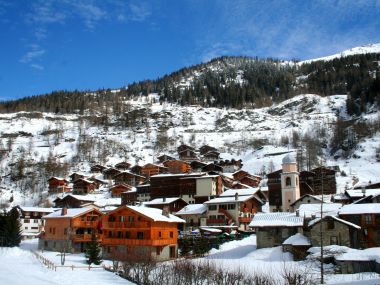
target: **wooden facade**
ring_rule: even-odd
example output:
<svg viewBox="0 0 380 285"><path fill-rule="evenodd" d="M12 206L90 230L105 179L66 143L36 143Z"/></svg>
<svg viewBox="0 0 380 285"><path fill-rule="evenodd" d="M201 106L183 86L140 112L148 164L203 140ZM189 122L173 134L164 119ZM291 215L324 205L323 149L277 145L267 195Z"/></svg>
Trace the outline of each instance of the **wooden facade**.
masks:
<svg viewBox="0 0 380 285"><path fill-rule="evenodd" d="M121 197L121 193L126 192L132 190L133 187L131 185L125 184L118 184L114 185L109 189L113 198L117 197Z"/></svg>
<svg viewBox="0 0 380 285"><path fill-rule="evenodd" d="M190 173L191 171L191 167L189 163L179 160L168 160L162 163L166 167L167 167L169 173L175 174L186 173Z"/></svg>
<svg viewBox="0 0 380 285"><path fill-rule="evenodd" d="M173 157L165 154L163 155L162 155L158 157L157 158L159 163L162 163L169 160L177 160Z"/></svg>
<svg viewBox="0 0 380 285"><path fill-rule="evenodd" d="M204 155L209 152L213 151L217 152L217 149L214 147L207 145L205 145L199 148L199 150L200 154L203 155Z"/></svg>
<svg viewBox="0 0 380 285"><path fill-rule="evenodd" d="M190 150L194 151L194 148L190 146L183 144L178 147L177 148L177 152L179 153L185 150Z"/></svg>
<svg viewBox="0 0 380 285"><path fill-rule="evenodd" d="M168 172L168 170L167 168L156 164L149 163L145 165L144 165L141 170L141 174L145 176L146 177L150 177L154 175L166 173Z"/></svg>
<svg viewBox="0 0 380 285"><path fill-rule="evenodd" d="M97 188L95 183L86 179L77 179L73 184L73 193L76 194L83 195L88 194L92 192Z"/></svg>
<svg viewBox="0 0 380 285"><path fill-rule="evenodd" d="M194 150L188 149L186 149L184 150L180 152L179 151L179 156L180 160L196 160L198 159L197 155Z"/></svg>
<svg viewBox="0 0 380 285"><path fill-rule="evenodd" d="M117 163L115 166L116 169L122 170L124 171L130 168L131 166L131 164L127 162L124 161L124 162Z"/></svg>
<svg viewBox="0 0 380 285"><path fill-rule="evenodd" d="M145 205L152 208L161 209L161 210L166 209L171 213L175 213L182 209L183 208L188 205L183 199L179 198L169 198L163 197L165 198L159 198L145 203Z"/></svg>
<svg viewBox="0 0 380 285"><path fill-rule="evenodd" d="M118 174L113 177L114 179L115 184L126 184L134 186L136 186L143 183L144 182L146 178L143 176L139 175L126 171Z"/></svg>
<svg viewBox="0 0 380 285"><path fill-rule="evenodd" d="M48 180L49 188L49 193L63 193L70 192L71 190L71 188L69 186L69 181L63 178L53 177L52 177Z"/></svg>
<svg viewBox="0 0 380 285"><path fill-rule="evenodd" d="M102 173L106 168L107 167L97 164L92 166L91 165L90 171L93 173Z"/></svg>
<svg viewBox="0 0 380 285"><path fill-rule="evenodd" d="M113 179L113 177L122 172L118 169L114 168L108 168L103 171L103 175L105 179L109 179L109 180Z"/></svg>
<svg viewBox="0 0 380 285"><path fill-rule="evenodd" d="M88 197L82 196L69 194L62 198L58 197L53 201L55 205L56 208L78 208L86 206L91 205L95 202L95 200L87 198Z"/></svg>
<svg viewBox="0 0 380 285"><path fill-rule="evenodd" d="M121 205L133 205L137 203L138 201L137 191L135 190L131 190L133 191L122 192L121 195Z"/></svg>

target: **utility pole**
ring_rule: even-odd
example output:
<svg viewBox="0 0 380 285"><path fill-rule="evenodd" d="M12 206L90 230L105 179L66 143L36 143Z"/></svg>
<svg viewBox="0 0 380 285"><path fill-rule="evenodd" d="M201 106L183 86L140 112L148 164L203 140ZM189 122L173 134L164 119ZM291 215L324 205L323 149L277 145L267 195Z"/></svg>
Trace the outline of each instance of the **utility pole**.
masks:
<svg viewBox="0 0 380 285"><path fill-rule="evenodd" d="M323 221L323 203L324 199L323 178L323 162L322 160L321 167L321 199L320 210L321 214L320 221L320 245L321 243L320 249L321 261L320 259L321 265L320 269L321 279L321 284L324 284L324 276L323 257L323 225L322 227Z"/></svg>

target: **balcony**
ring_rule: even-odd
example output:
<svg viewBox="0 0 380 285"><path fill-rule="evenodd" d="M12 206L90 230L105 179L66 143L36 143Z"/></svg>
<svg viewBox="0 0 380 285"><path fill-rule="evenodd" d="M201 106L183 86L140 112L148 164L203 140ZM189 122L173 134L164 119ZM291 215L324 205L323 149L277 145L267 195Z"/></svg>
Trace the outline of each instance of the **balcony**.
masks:
<svg viewBox="0 0 380 285"><path fill-rule="evenodd" d="M118 229L137 228L150 228L150 223L148 222L144 222L139 221L135 222L103 222L102 227L104 229Z"/></svg>
<svg viewBox="0 0 380 285"><path fill-rule="evenodd" d="M226 224L226 220L224 219L212 218L210 218L206 220L207 224L207 225L214 224L220 224L224 225Z"/></svg>
<svg viewBox="0 0 380 285"><path fill-rule="evenodd" d="M90 234L75 234L72 236L72 240L75 242L90 242L92 237L92 235ZM100 238L99 235L97 240L100 242L102 241L101 236Z"/></svg>
<svg viewBox="0 0 380 285"><path fill-rule="evenodd" d="M149 239L135 239L115 238L110 238L104 237L102 240L102 244L105 245L118 245L139 246L163 246L177 243L177 239L173 238L167 239L157 239L153 240Z"/></svg>
<svg viewBox="0 0 380 285"><path fill-rule="evenodd" d="M88 221L74 220L72 223L72 227L77 228L94 228L98 227L99 221Z"/></svg>
<svg viewBox="0 0 380 285"><path fill-rule="evenodd" d="M250 223L252 221L252 217L240 217L238 218L240 223Z"/></svg>

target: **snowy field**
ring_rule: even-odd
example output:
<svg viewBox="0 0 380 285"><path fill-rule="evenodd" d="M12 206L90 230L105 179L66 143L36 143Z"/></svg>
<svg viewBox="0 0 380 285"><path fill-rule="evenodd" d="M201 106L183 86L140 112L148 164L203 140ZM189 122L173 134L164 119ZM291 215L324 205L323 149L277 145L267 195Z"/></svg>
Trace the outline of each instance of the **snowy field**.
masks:
<svg viewBox="0 0 380 285"><path fill-rule="evenodd" d="M0 248L0 284L23 285L67 284L74 285L83 285L84 283L99 284L122 284L127 285L132 283L113 274L102 269L92 269L92 270L63 268L58 267L56 272L47 268L37 260L30 250L35 250L37 245L37 240L29 240L23 242L20 248ZM256 238L254 235L239 241L233 241L223 244L219 250L213 249L206 257L194 260L194 262L210 262L216 266L221 267L229 271L241 271L249 273L266 273L270 272L271 276L281 279L281 275L284 269L296 269L306 273L313 273L317 279L319 270L318 264L303 261L297 262L292 261L292 256L288 253L283 253L280 247L260 249L256 249ZM333 284L376 285L380 284L380 276L375 273L363 273L361 274L344 274L338 275L326 274L325 279L328 284ZM84 254L67 254L65 265L86 266ZM41 254L57 265L60 265L60 256L55 252L45 252ZM110 264L110 261L104 261L105 263Z"/></svg>

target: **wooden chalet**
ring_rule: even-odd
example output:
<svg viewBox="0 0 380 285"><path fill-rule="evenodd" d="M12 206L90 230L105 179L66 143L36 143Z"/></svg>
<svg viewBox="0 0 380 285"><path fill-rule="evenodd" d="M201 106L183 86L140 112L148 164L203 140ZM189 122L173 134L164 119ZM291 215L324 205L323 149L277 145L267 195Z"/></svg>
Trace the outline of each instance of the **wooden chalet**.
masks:
<svg viewBox="0 0 380 285"><path fill-rule="evenodd" d="M193 147L183 144L178 147L177 148L177 152L179 153L185 150L190 150L194 151L195 149Z"/></svg>
<svg viewBox="0 0 380 285"><path fill-rule="evenodd" d="M58 251L65 249L70 252L84 252L87 244L91 241L92 232L96 234L97 238L101 241L100 221L103 214L99 210L92 208L80 208L70 209L64 208L59 211L55 212L43 217L45 221L45 231L41 235L39 241L39 249L45 250Z"/></svg>
<svg viewBox="0 0 380 285"><path fill-rule="evenodd" d="M136 164L137 165L135 165L130 168L130 172L135 174L140 175L142 174L142 166L140 166Z"/></svg>
<svg viewBox="0 0 380 285"><path fill-rule="evenodd" d="M205 155L206 153L214 151L217 152L218 150L214 147L207 145L205 145L199 148L200 155Z"/></svg>
<svg viewBox="0 0 380 285"><path fill-rule="evenodd" d="M121 205L133 205L137 204L138 200L137 190L136 189L125 192L121 192Z"/></svg>
<svg viewBox="0 0 380 285"><path fill-rule="evenodd" d="M168 210L169 212L174 214L183 208L187 205L189 205L181 198L168 198L164 197L162 198L157 198L153 200L144 203L144 205L148 207L155 208L163 210L164 208Z"/></svg>
<svg viewBox="0 0 380 285"><path fill-rule="evenodd" d="M146 177L150 177L154 175L165 173L169 172L168 171L167 167L162 166L160 165L149 163L147 164L146 164L142 167L141 174L145 176Z"/></svg>
<svg viewBox="0 0 380 285"><path fill-rule="evenodd" d="M69 194L62 197L58 197L52 202L54 203L56 208L75 208L86 207L94 204L95 200L91 198L85 197L87 196Z"/></svg>
<svg viewBox="0 0 380 285"><path fill-rule="evenodd" d="M185 221L166 212L159 209L150 208L142 206L121 206L103 217L102 227L103 233L102 243L103 247L103 255L104 259L137 261L146 260L164 261L177 257L177 249L178 225L184 223Z"/></svg>
<svg viewBox="0 0 380 285"><path fill-rule="evenodd" d="M208 164L197 160L194 160L190 162L190 165L191 167L194 172L198 172L202 171L202 168Z"/></svg>
<svg viewBox="0 0 380 285"><path fill-rule="evenodd" d="M106 168L107 167L97 164L92 166L91 165L90 171L93 173L102 173Z"/></svg>
<svg viewBox="0 0 380 285"><path fill-rule="evenodd" d="M253 175L247 172L242 170L238 170L237 172L233 173L233 176L234 180L242 184L246 185L250 187L256 187L260 184L261 180L261 177L259 176Z"/></svg>
<svg viewBox="0 0 380 285"><path fill-rule="evenodd" d="M114 176L114 180L115 184L127 184L132 186L136 186L143 183L144 182L146 178L144 176L138 175L128 171L124 171Z"/></svg>
<svg viewBox="0 0 380 285"><path fill-rule="evenodd" d="M134 188L130 185L126 184L118 184L111 186L109 190L111 193L111 197L115 198L117 197L121 197L121 193L129 191L130 191Z"/></svg>
<svg viewBox="0 0 380 285"><path fill-rule="evenodd" d="M70 177L70 182L74 182L79 179L85 178L85 175L81 173L75 172L76 173L72 173L69 177Z"/></svg>
<svg viewBox="0 0 380 285"><path fill-rule="evenodd" d="M52 177L48 180L49 188L48 192L51 193L64 193L69 192L71 191L71 187L69 187L69 181L63 178L53 177Z"/></svg>
<svg viewBox="0 0 380 285"><path fill-rule="evenodd" d="M198 160L197 154L193 150L189 149L184 149L186 150L181 151L177 154L179 154L179 159L182 160Z"/></svg>
<svg viewBox="0 0 380 285"><path fill-rule="evenodd" d="M149 184L142 184L137 186L136 185L137 197L137 201L140 202L146 202L151 200L151 185Z"/></svg>
<svg viewBox="0 0 380 285"><path fill-rule="evenodd" d="M162 155L157 158L159 163L162 163L169 160L177 160L173 157L165 154L163 155Z"/></svg>
<svg viewBox="0 0 380 285"><path fill-rule="evenodd" d="M233 159L229 160L221 160L214 163L222 167L223 167L223 172L232 173L233 173L241 169L243 165L241 159L237 160Z"/></svg>
<svg viewBox="0 0 380 285"><path fill-rule="evenodd" d="M214 161L219 159L220 157L220 153L216 151L210 151L206 153L203 156L203 160L208 161Z"/></svg>
<svg viewBox="0 0 380 285"><path fill-rule="evenodd" d="M92 181L85 179L81 179L83 178L79 179L74 182L73 183L73 194L77 194L82 195L88 194L94 191L97 187L96 183L95 183Z"/></svg>
<svg viewBox="0 0 380 285"><path fill-rule="evenodd" d="M343 206L339 211L339 218L343 219L347 221L356 225L360 226L362 230L359 239L359 247L363 248L376 247L380 247L380 233L379 229L380 225L380 204L376 203L371 203L367 204L351 204Z"/></svg>
<svg viewBox="0 0 380 285"><path fill-rule="evenodd" d="M112 180L116 175L121 173L122 172L118 169L114 168L108 168L103 171L104 180L105 179L107 179Z"/></svg>
<svg viewBox="0 0 380 285"><path fill-rule="evenodd" d="M214 163L210 163L208 164L202 168L202 171L205 172L210 172L223 173L223 167L220 166Z"/></svg>
<svg viewBox="0 0 380 285"><path fill-rule="evenodd" d="M117 163L115 166L116 169L122 170L124 171L130 168L131 166L131 164L127 162L124 161L124 162Z"/></svg>
<svg viewBox="0 0 380 285"><path fill-rule="evenodd" d="M167 160L163 162L163 164L166 168L167 167L169 173L175 174L186 173L190 173L191 171L191 167L189 163L184 161L178 160Z"/></svg>
<svg viewBox="0 0 380 285"><path fill-rule="evenodd" d="M92 181L94 184L95 182L96 188L97 189L102 186L108 185L108 182L101 179L97 178L93 176L94 177L90 177L86 180Z"/></svg>

